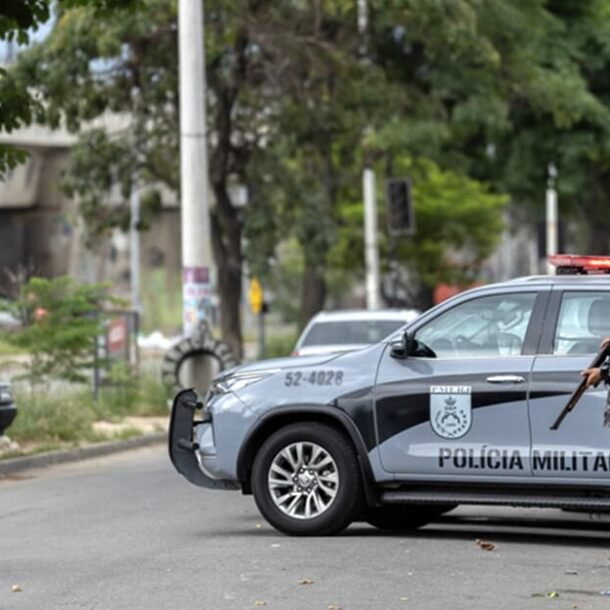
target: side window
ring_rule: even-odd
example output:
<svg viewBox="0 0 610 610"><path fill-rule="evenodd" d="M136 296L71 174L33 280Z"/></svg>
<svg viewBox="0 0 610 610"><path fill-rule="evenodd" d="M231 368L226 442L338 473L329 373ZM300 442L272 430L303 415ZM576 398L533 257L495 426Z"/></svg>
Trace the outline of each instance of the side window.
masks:
<svg viewBox="0 0 610 610"><path fill-rule="evenodd" d="M553 355L564 355L595 354L599 349L602 339L610 334L610 294L606 292L581 292L567 292L563 294L553 346Z"/></svg>
<svg viewBox="0 0 610 610"><path fill-rule="evenodd" d="M452 358L502 356L513 356L520 355L537 293L528 292L477 298L457 306L434 319L419 330L416 335L417 340L424 343L433 350L438 358Z"/></svg>

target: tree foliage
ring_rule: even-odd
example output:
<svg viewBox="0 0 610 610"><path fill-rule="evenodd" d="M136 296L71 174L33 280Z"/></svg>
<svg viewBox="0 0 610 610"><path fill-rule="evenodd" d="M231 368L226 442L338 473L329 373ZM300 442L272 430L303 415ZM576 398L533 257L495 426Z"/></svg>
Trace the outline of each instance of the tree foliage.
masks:
<svg viewBox="0 0 610 610"><path fill-rule="evenodd" d="M4 341L29 353L30 359L27 376L33 388L52 377L72 381L87 381L87 373L93 362L94 342L100 333L100 321L98 314L101 306L108 298L106 285L80 285L67 277L49 279L34 277L22 286L21 293L16 301L7 306L22 322L20 330L3 333Z"/></svg>
<svg viewBox="0 0 610 610"><path fill-rule="evenodd" d="M218 267L224 338L238 355L242 349L239 310L244 256L252 272L264 277L272 273L278 242L295 239L303 253L302 321L323 305L329 279L362 276L362 219L361 170L365 163L376 166L381 202L384 176L407 174L413 179L418 229L415 237L387 247L411 273L410 278L426 294L436 281L465 279L475 274L499 237L505 193L524 207L533 223L539 213L549 162L558 164L560 198L606 235L591 243L600 251L607 247L610 226L606 208L610 185L609 111L610 14L604 0L568 2L561 0L371 0L367 35L357 33L357 4L351 0L249 0L241 2L205 0L210 180L216 205L212 211L213 245ZM0 99L14 100L34 86L40 103L26 105L29 117L53 126L64 124L81 135L68 168L66 187L79 196L92 236L128 222L126 204L135 179L150 186L160 182L178 192L178 103L176 1L142 0L123 12L118 0L93 3L63 0L59 5L55 27L47 40L27 51L0 86ZM246 184L251 199L244 212L234 204L232 185ZM125 204L109 212L103 203L110 188L118 183ZM106 132L94 123L109 115L120 118L118 128Z"/></svg>
<svg viewBox="0 0 610 610"><path fill-rule="evenodd" d="M9 41L24 45L29 44L33 33L42 25L49 21L52 15L53 3L59 11L81 6L88 6L100 19L116 11L122 12L133 9L141 0L59 0L55 3L51 0L10 0L0 5L0 41ZM20 127L31 123L35 115L40 116L42 105L25 83L10 78L5 68L0 67L0 132L10 132ZM0 144L0 179L10 170L27 158L25 151Z"/></svg>

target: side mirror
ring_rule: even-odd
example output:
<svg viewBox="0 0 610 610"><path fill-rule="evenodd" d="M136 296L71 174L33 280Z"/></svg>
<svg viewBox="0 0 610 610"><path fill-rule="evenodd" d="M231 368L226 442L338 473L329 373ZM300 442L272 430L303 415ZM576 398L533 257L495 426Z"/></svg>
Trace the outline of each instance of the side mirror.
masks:
<svg viewBox="0 0 610 610"><path fill-rule="evenodd" d="M400 340L392 343L390 353L391 357L398 359L406 359L413 356L416 352L417 348L417 342L414 336L414 333L405 331Z"/></svg>

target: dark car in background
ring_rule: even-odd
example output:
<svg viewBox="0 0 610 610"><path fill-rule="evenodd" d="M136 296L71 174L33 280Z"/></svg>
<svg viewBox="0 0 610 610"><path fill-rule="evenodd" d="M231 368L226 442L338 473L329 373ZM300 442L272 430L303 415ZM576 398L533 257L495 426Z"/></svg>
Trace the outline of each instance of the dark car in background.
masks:
<svg viewBox="0 0 610 610"><path fill-rule="evenodd" d="M10 384L8 382L0 380L0 436L4 434L4 432L10 425L16 416L17 410L12 393Z"/></svg>

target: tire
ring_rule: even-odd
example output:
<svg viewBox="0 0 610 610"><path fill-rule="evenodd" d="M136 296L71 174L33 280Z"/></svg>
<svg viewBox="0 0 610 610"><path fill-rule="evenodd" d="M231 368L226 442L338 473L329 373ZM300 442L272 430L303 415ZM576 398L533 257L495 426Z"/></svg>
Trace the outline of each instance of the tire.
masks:
<svg viewBox="0 0 610 610"><path fill-rule="evenodd" d="M382 530L399 531L408 531L416 529L425 525L432 521L439 516L451 510L457 506L456 504L444 504L440 505L387 505L379 507L375 507L367 509L364 516L364 520L370 524Z"/></svg>
<svg viewBox="0 0 610 610"><path fill-rule="evenodd" d="M363 487L357 455L350 441L342 434L329 426L312 422L289 425L275 432L263 443L254 460L251 483L255 501L264 518L278 530L290 535L302 536L335 534L348 526L361 512L363 505Z"/></svg>

